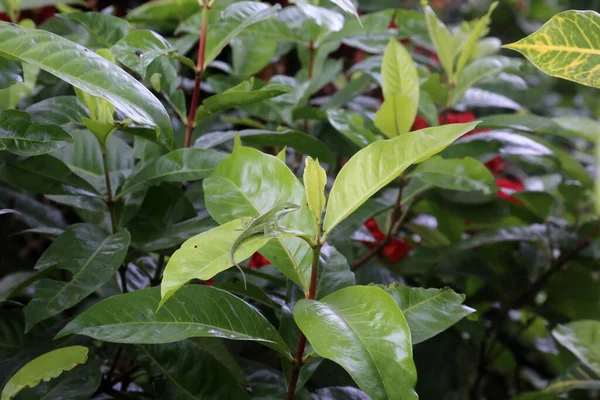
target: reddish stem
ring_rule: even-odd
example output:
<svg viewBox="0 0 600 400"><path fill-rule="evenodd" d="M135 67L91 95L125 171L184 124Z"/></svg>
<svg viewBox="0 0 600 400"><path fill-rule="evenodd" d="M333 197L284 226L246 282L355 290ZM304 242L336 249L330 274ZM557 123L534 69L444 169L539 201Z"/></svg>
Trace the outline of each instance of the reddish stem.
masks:
<svg viewBox="0 0 600 400"><path fill-rule="evenodd" d="M204 71L204 63L205 53L208 22L208 12L210 8L209 4L201 4L202 10L202 24L199 39L199 52L195 76L194 89L187 123L186 124L186 131L184 145L187 148L191 146L193 132L196 126L195 120L200 96L200 90L201 78Z"/></svg>

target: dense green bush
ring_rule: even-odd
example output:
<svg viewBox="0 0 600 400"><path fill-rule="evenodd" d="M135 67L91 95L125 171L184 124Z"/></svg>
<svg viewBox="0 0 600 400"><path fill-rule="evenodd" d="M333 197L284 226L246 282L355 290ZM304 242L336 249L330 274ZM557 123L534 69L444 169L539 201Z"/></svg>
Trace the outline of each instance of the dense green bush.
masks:
<svg viewBox="0 0 600 400"><path fill-rule="evenodd" d="M0 22L0 217L2 277L0 284L0 387L3 399L391 399L597 399L600 391L600 252L595 144L600 138L600 15L593 11L557 11L544 2L511 1L466 7L443 1L403 8L390 1L298 0L289 3L224 0L157 0L127 9L101 1L69 5L50 1L2 0L7 22Z"/></svg>

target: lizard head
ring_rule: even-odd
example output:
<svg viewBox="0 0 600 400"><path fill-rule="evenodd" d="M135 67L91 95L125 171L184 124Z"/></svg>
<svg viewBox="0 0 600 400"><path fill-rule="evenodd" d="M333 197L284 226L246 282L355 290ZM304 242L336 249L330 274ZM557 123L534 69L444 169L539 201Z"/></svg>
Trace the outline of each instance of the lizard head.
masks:
<svg viewBox="0 0 600 400"><path fill-rule="evenodd" d="M290 202L286 202L284 203L278 207L278 211L276 213L277 217L280 218L287 214L297 210L300 209L300 206L294 203Z"/></svg>

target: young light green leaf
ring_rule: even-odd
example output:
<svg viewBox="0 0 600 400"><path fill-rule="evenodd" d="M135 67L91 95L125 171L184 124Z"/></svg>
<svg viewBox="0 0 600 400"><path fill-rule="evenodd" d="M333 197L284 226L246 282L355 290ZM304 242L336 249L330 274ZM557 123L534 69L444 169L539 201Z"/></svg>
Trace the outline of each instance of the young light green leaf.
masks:
<svg viewBox="0 0 600 400"><path fill-rule="evenodd" d="M400 111L407 115L405 119L410 120L411 126L416 114L419 102L419 79L415 65L407 50L394 38L390 39L384 54L381 68L382 78L382 87L384 98L387 100L392 94L400 94L406 96L409 100Z"/></svg>
<svg viewBox="0 0 600 400"><path fill-rule="evenodd" d="M239 147L215 168L212 175L203 182L206 207L214 219L222 224L237 218L255 217L271 209L276 205L291 202L300 205L301 209L287 215L280 220L280 225L315 236L316 228L312 212L308 209L304 187L298 179L282 161L275 157L247 147ZM285 237L272 239L260 252L285 275L297 283L307 292L309 287L312 253L310 246L301 239L293 237Z"/></svg>
<svg viewBox="0 0 600 400"><path fill-rule="evenodd" d="M320 226L322 215L326 205L325 188L327 181L327 175L325 171L319 164L318 159L315 161L310 157L306 157L303 178L308 207L313 213L317 226Z"/></svg>
<svg viewBox="0 0 600 400"><path fill-rule="evenodd" d="M600 22L600 14L594 11L577 11L572 10L559 13L553 17L536 32L514 43L503 46L521 53L538 68L549 75L569 80L592 87L600 88L600 71L597 67L600 63L600 37L597 33Z"/></svg>
<svg viewBox="0 0 600 400"><path fill-rule="evenodd" d="M497 0L491 4L487 13L479 19L471 31L467 40L462 47L456 66L456 76L460 76L460 75L464 68L472 59L475 53L479 39L484 35L491 21L491 14L498 5Z"/></svg>
<svg viewBox="0 0 600 400"><path fill-rule="evenodd" d="M600 337L600 321L590 320L581 320L562 325L558 325L552 332L553 337L562 345L570 351L584 364L597 374L600 374L600 340L597 339Z"/></svg>
<svg viewBox="0 0 600 400"><path fill-rule="evenodd" d="M75 305L92 293L112 277L125 258L129 246L130 236L126 230L110 235L94 224L75 224L66 229L43 254L36 265L36 269L40 270L56 266L61 269L69 271L73 274L73 279L67 282L45 279L39 282L34 297L23 310L26 322L26 331L30 330L34 325Z"/></svg>
<svg viewBox="0 0 600 400"><path fill-rule="evenodd" d="M324 224L325 236L328 236L335 227L374 194L398 176L411 165L423 161L447 147L455 140L475 127L478 122L446 125L407 133L389 140L375 142L357 153L344 165L337 177L330 192Z"/></svg>
<svg viewBox="0 0 600 400"><path fill-rule="evenodd" d="M431 7L427 5L424 7L424 11L429 35L442 66L448 77L448 82L454 82L454 69L455 47L455 42L453 37L443 22L439 20Z"/></svg>
<svg viewBox="0 0 600 400"><path fill-rule="evenodd" d="M392 93L385 99L375 117L375 126L389 138L396 137L405 133L409 132L414 120L416 113L416 109L414 114L410 114L408 110L412 108L414 102L411 98L405 95L397 93Z"/></svg>
<svg viewBox="0 0 600 400"><path fill-rule="evenodd" d="M185 284L192 279L198 279L207 280L212 278L217 274L233 266L229 257L232 244L239 235L243 227L242 219L236 219L220 226L201 233L185 241L181 246L170 258L164 271L161 287L161 300L159 306L161 306ZM242 242L235 251L234 258L239 262L249 257L264 246L270 239L257 235Z"/></svg>
<svg viewBox="0 0 600 400"><path fill-rule="evenodd" d="M427 184L450 190L465 191L479 191L485 194L490 194L496 191L495 181L494 177L487 167L476 159L469 157L461 159L445 159L439 156L434 156L419 165L409 176L416 177Z"/></svg>
<svg viewBox="0 0 600 400"><path fill-rule="evenodd" d="M39 155L52 152L67 145L69 143L73 141L72 137L58 125L47 123L39 123L33 122L30 114L24 111L10 110L0 110L0 151L5 150L21 156L30 156Z"/></svg>
<svg viewBox="0 0 600 400"><path fill-rule="evenodd" d="M276 330L256 309L237 297L224 291L204 285L192 285L183 288L168 302L156 312L160 299L160 291L158 287L140 290L110 297L90 307L66 325L55 337L58 338L73 334L85 335L100 340L116 343L156 344L175 342L192 337L212 337L244 341L248 340L255 341L273 349L291 359L288 349Z"/></svg>
<svg viewBox="0 0 600 400"><path fill-rule="evenodd" d="M406 319L391 296L381 289L373 286L353 286L336 291L318 301L303 299L297 302L294 308L294 319L313 347L318 354L339 364L349 373L360 388L374 400L403 399L417 399L418 396L414 390L417 376L412 355L411 335Z"/></svg>
<svg viewBox="0 0 600 400"><path fill-rule="evenodd" d="M0 21L0 56L5 55L15 58L52 74L72 85L92 95L100 97L108 101L136 122L140 124L153 126L157 128L157 137L161 143L168 146L172 145L172 128L170 119L165 109L158 99L143 85L119 68L104 58L75 43L47 31L29 29Z"/></svg>
<svg viewBox="0 0 600 400"><path fill-rule="evenodd" d="M15 23L18 21L20 13L21 0L1 0L1 2L2 6L7 13L11 21Z"/></svg>
<svg viewBox="0 0 600 400"><path fill-rule="evenodd" d="M404 314L411 332L412 344L416 344L426 340L440 333L455 324L466 316L472 314L475 310L462 304L466 296L455 293L451 288L437 289L413 288L396 283L389 286L379 286L392 296Z"/></svg>
<svg viewBox="0 0 600 400"><path fill-rule="evenodd" d="M88 356L88 348L81 346L70 346L51 351L40 356L27 363L14 375L10 379L7 383L2 392L2 400L9 400L15 397L20 391L26 387L36 387L40 382L49 380L57 377L64 371L70 370L80 364L84 364L87 360Z"/></svg>

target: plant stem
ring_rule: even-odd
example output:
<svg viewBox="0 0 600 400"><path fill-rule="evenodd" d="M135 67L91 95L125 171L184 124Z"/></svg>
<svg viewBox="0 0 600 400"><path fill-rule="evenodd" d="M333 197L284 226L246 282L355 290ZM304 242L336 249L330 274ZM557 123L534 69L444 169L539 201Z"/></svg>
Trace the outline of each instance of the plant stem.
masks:
<svg viewBox="0 0 600 400"><path fill-rule="evenodd" d="M109 210L111 222L111 229L112 233L116 233L117 229L118 229L117 222L115 206L115 200L113 196L112 191L108 166L107 157L106 146L101 144L101 150L103 165L106 188L107 192L107 196L105 202Z"/></svg>
<svg viewBox="0 0 600 400"><path fill-rule="evenodd" d="M288 389L287 400L293 400L296 390L299 373L304 363L303 357L307 339L305 335L302 332L300 338L298 345L296 354L293 365L292 373ZM320 253L323 243L319 242L313 246L313 254L311 274L309 289L309 293L306 297L307 299L314 300L316 296L316 292L318 277L318 273Z"/></svg>
<svg viewBox="0 0 600 400"><path fill-rule="evenodd" d="M202 24L199 39L199 51L197 65L195 73L195 78L194 89L192 97L192 101L190 107L188 119L186 125L186 129L184 147L189 148L191 144L193 132L196 126L196 122L195 122L200 94L200 87L202 75L204 71L204 64L207 32L208 26L208 14L210 9L210 5L206 3L201 3L202 11Z"/></svg>

